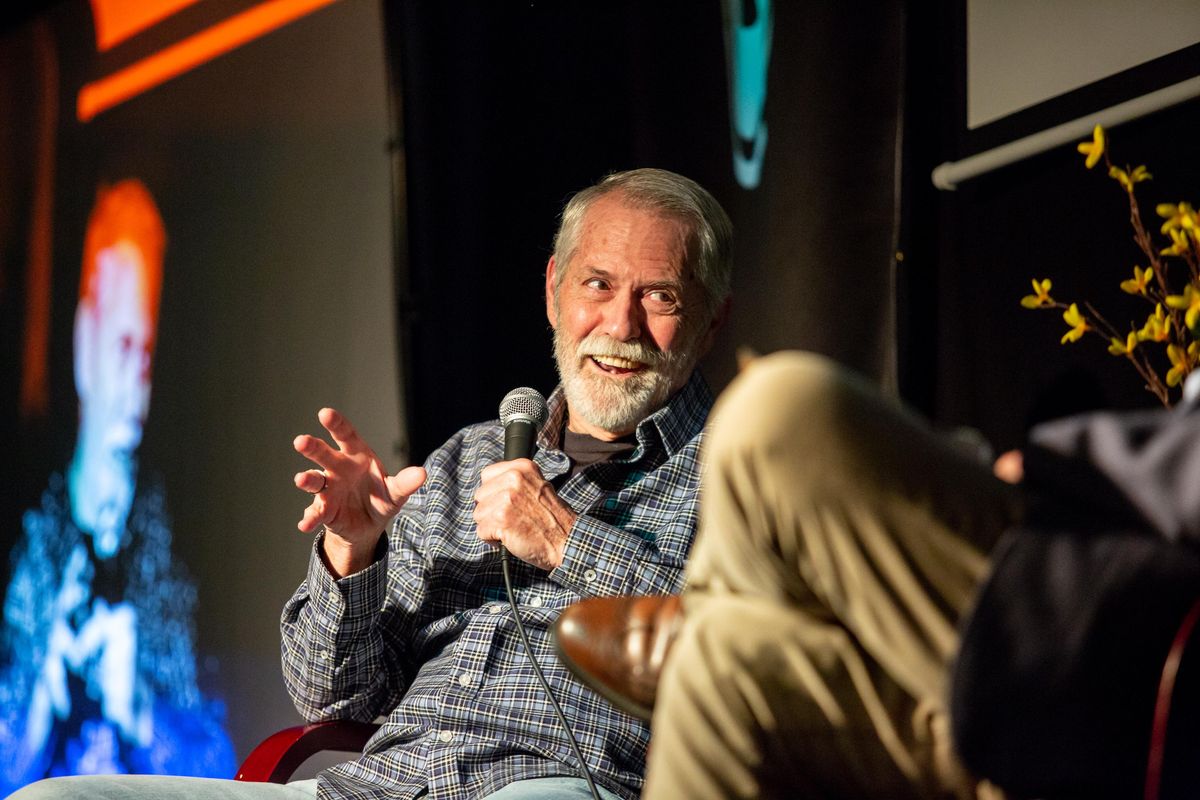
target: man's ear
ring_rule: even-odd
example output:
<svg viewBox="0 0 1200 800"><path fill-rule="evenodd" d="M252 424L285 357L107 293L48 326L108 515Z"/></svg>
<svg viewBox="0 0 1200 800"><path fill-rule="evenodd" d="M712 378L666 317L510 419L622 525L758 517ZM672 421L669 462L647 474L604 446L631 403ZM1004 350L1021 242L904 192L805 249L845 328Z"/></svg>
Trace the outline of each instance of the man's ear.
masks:
<svg viewBox="0 0 1200 800"><path fill-rule="evenodd" d="M545 297L547 317L551 327L556 329L558 324L557 315L557 310L555 300L556 266L555 258L552 254L548 261L546 270L545 291Z"/></svg>
<svg viewBox="0 0 1200 800"><path fill-rule="evenodd" d="M95 344L96 312L95 306L85 300L81 300L77 306L73 334L73 362L76 391L81 402L91 394L91 381L93 369Z"/></svg>

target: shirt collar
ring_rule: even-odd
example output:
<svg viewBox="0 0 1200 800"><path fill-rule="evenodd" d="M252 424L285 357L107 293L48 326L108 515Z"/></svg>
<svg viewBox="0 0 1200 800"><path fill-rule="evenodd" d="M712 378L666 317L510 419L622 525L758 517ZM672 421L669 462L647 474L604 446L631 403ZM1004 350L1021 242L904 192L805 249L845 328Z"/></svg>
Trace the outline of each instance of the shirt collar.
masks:
<svg viewBox="0 0 1200 800"><path fill-rule="evenodd" d="M669 455L673 455L701 432L714 401L711 390L698 369L693 371L687 383L669 399L666 405L640 422L635 430L639 444L646 445L648 437L656 435ZM567 404L561 383L548 398L548 419L538 437L539 448L560 449L562 433L567 417Z"/></svg>

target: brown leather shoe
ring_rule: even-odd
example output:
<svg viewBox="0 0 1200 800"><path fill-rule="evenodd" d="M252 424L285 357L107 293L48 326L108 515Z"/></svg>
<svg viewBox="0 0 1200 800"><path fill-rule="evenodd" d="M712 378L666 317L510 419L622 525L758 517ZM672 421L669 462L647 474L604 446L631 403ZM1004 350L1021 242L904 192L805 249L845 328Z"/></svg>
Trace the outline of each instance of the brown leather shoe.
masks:
<svg viewBox="0 0 1200 800"><path fill-rule="evenodd" d="M662 665L684 619L679 596L615 596L587 599L574 604L564 611L554 625L553 636L558 654L565 666L586 685L621 709L646 721L650 721Z"/></svg>

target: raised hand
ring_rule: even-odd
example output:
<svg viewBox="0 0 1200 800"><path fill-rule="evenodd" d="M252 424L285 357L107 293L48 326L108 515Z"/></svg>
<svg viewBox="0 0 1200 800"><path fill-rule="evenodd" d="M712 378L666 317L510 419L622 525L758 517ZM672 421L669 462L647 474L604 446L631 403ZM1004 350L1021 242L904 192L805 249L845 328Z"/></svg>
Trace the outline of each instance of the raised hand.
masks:
<svg viewBox="0 0 1200 800"><path fill-rule="evenodd" d="M481 471L481 484L475 494L476 506L473 513L479 539L503 544L513 556L542 569L552 570L561 564L568 536L577 515L560 499L554 489L543 477L537 466L527 458L490 464Z"/></svg>
<svg viewBox="0 0 1200 800"><path fill-rule="evenodd" d="M319 466L296 474L294 481L297 488L314 495L297 526L300 531L310 533L325 525L324 552L327 567L340 577L354 573L370 565L374 557L375 549L388 521L397 514L409 496L423 484L427 474L422 467L408 467L392 476L386 471L377 455L362 439L349 421L333 408L323 408L318 413L318 420L329 433L337 447L332 447L320 438L304 434L296 437L293 443L295 450Z"/></svg>

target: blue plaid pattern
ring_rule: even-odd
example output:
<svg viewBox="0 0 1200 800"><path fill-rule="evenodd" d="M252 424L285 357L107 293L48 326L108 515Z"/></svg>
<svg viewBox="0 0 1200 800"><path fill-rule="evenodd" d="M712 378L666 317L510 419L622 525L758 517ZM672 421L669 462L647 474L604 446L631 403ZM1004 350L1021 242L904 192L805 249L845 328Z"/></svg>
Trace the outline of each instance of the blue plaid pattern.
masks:
<svg viewBox="0 0 1200 800"><path fill-rule="evenodd" d="M429 798L478 798L522 778L576 775L574 756L519 640L505 596L498 552L476 538L472 512L481 468L503 458L503 431L496 421L464 428L427 460L427 483L410 498L391 529L386 556L361 573L334 581L314 552L306 580L287 604L281 621L285 683L298 709L307 720L388 718L360 758L321 773L318 798L414 798L427 788ZM536 656L565 712L596 781L624 798L636 798L642 786L648 726L616 709L571 677L553 653L549 627L565 607L589 595L678 593L697 524L700 444L713 395L697 372L666 406L637 426L637 446L630 456L590 466L562 484L558 495L580 515L569 536L562 565L548 573L512 558L513 591ZM534 460L549 481L569 472L569 459L558 448L567 408L560 387L549 400L550 413Z"/></svg>

